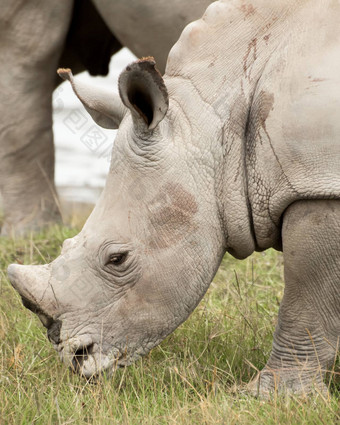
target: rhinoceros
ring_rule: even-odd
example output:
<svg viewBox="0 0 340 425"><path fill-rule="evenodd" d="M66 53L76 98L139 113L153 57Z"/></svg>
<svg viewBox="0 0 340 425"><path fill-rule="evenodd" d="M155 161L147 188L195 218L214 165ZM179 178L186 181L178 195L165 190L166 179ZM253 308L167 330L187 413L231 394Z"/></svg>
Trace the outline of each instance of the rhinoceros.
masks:
<svg viewBox="0 0 340 425"><path fill-rule="evenodd" d="M25 233L31 230L35 230L60 219L60 209L54 183L54 152L52 130L52 110L51 101L53 89L59 84L60 79L56 74L57 66L71 66L77 72L87 69L93 75L107 75L110 56L126 45L136 56L154 55L163 72L168 53L187 23L200 17L211 0L78 0L70 1L34 0L6 0L1 3L0 30L0 54L3 64L0 81L1 100L0 105L0 190L5 217L1 231L2 235Z"/></svg>
<svg viewBox="0 0 340 425"><path fill-rule="evenodd" d="M324 390L323 376L338 351L340 331L340 121L338 117L340 106L340 3L329 0L282 0L274 2L263 0L221 0L210 5L201 19L188 25L170 52L164 77L158 72L153 58L143 58L127 67L119 78L120 101L113 97L110 89L103 93L74 81L70 70L62 69L58 73L71 82L76 93L96 122L106 127L121 124L113 147L110 170L103 193L80 233L65 241L60 256L48 265L10 265L8 271L11 283L21 296L25 306L37 314L48 329L48 336L64 362L86 377L127 365L149 352L186 319L202 299L226 251L239 259L271 247L284 251L285 288L270 358L253 385L262 395L277 389L308 393L315 385Z"/></svg>

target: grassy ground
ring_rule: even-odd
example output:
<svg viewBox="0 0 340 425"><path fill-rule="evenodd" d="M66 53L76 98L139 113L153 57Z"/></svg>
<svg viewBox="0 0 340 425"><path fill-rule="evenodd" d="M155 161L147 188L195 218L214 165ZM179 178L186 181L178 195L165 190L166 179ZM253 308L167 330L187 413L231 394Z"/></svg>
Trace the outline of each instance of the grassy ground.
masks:
<svg viewBox="0 0 340 425"><path fill-rule="evenodd" d="M145 358L133 366L119 370L110 378L103 377L96 383L89 383L65 369L47 340L43 327L34 315L22 307L19 297L11 287L6 276L6 267L10 262L31 263L45 263L56 257L64 239L78 233L65 227L52 229L46 234L18 241L1 240L0 252L0 424L164 424L340 424L339 389L339 376L333 372L328 379L331 395L327 399L319 395L307 400L295 398L274 398L270 401L260 401L244 393L244 386L265 363L270 351L273 331L283 290L282 256L273 251L254 255L245 261L238 261L229 256L225 257L218 273L207 294L197 309L183 325Z"/></svg>

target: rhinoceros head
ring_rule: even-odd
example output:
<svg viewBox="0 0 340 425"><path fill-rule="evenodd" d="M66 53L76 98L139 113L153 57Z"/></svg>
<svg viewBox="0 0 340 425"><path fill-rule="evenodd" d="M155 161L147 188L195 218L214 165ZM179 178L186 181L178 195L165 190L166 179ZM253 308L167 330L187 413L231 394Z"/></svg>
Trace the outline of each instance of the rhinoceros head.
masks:
<svg viewBox="0 0 340 425"><path fill-rule="evenodd" d="M214 156L207 146L203 152L201 141L192 137L206 117L197 115L195 124L191 122L179 102L169 97L168 90L152 59L148 58L131 64L121 75L119 82L120 102L114 96L75 83L69 70L60 70L61 74L70 80L76 93L97 123L105 127L114 128L121 122L113 148L110 170L103 193L81 232L75 237L64 242L61 255L49 265L35 266L10 265L8 270L11 282L22 297L24 305L36 313L48 330L48 336L64 362L83 375L88 376L129 364L152 349L186 319L206 292L225 251L225 238L216 197L216 181L214 177Z"/></svg>

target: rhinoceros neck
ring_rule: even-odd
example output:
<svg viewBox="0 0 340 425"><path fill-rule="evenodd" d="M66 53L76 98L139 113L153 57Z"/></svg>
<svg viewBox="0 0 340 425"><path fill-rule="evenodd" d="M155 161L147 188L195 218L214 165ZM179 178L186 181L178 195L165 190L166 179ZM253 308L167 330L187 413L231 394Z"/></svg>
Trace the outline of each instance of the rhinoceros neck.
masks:
<svg viewBox="0 0 340 425"><path fill-rule="evenodd" d="M246 5L242 0L221 0L210 5L201 19L187 25L178 41L173 47L169 54L166 69L166 76L179 76L190 79L204 101L213 106L217 113L225 115L230 111L230 102L241 93L249 99L253 92L262 70L271 54L285 36L285 31L299 8L292 0L279 0L270 3L266 0L254 0L251 5Z"/></svg>
<svg viewBox="0 0 340 425"><path fill-rule="evenodd" d="M248 186L246 166L246 138L247 126L254 93L263 71L271 55L283 40L284 28L289 25L290 20L293 16L294 8L289 5L290 1L280 2L273 6L262 0L253 1L252 6L236 0L228 0L214 3L208 8L203 18L187 26L179 40L170 52L165 75L168 84L172 87L171 96L181 102L186 115L194 121L199 113L201 123L197 131L201 133L200 139L214 148L219 155L216 177L216 191L224 223L229 252L238 257L243 258L251 254L257 247L248 192ZM188 84L192 85L191 99L183 88ZM212 132L213 122L215 127Z"/></svg>

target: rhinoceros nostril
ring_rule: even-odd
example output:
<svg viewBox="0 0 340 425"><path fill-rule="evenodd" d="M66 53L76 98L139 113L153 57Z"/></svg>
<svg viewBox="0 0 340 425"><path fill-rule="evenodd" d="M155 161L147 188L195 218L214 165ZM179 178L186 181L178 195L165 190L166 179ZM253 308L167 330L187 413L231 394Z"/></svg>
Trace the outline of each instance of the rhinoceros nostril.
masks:
<svg viewBox="0 0 340 425"><path fill-rule="evenodd" d="M59 344L61 342L60 338L60 334L62 323L60 320L55 320L51 319L51 323L49 324L47 334L48 338L51 342L55 344Z"/></svg>
<svg viewBox="0 0 340 425"><path fill-rule="evenodd" d="M74 369L74 371L78 371L82 366L83 364L93 352L94 345L93 343L86 346L82 347L80 347L74 354L74 356L72 360L72 365Z"/></svg>

